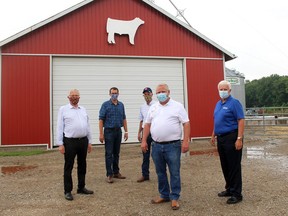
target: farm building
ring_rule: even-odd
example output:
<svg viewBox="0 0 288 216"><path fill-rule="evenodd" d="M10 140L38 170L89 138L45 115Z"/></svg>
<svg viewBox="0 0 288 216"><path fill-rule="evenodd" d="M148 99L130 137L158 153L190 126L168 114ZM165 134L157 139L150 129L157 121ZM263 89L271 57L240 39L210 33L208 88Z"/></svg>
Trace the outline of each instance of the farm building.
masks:
<svg viewBox="0 0 288 216"><path fill-rule="evenodd" d="M244 74L242 74L239 72L233 69L225 68L225 79L231 83L232 88L231 95L239 100L243 107L243 110L245 114L246 107L245 88L245 79Z"/></svg>
<svg viewBox="0 0 288 216"><path fill-rule="evenodd" d="M129 133L129 142L137 142L138 116L140 105L144 102L142 94L143 87L150 87L155 91L156 85L160 83L167 83L170 88L172 98L184 104L188 112L191 124L191 138L197 138L206 137L211 135L213 124L213 110L216 102L219 98L217 90L217 83L225 77L225 62L234 59L234 55L188 25L176 18L148 0L86 0L60 13L0 42L1 98L1 146L30 145L44 145L52 149L55 145L57 113L60 106L68 103L67 95L70 89L76 88L80 90L80 102L88 111L93 134L93 144L99 144L98 137L98 117L101 104L109 98L109 88L115 86L120 90L119 100L123 102L125 106Z"/></svg>

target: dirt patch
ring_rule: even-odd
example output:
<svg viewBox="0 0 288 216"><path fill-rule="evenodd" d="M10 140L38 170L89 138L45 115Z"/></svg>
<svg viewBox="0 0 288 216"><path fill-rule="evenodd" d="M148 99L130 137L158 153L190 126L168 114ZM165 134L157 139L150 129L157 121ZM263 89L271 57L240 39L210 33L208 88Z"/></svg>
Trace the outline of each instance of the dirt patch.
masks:
<svg viewBox="0 0 288 216"><path fill-rule="evenodd" d="M121 173L128 178L124 180L115 179L113 184L105 183L104 147L100 146L94 147L92 153L88 155L87 188L94 190L95 194L90 196L78 195L73 189L74 201L65 201L63 191L63 156L56 150L48 154L20 157L0 157L0 167L9 167L33 167L33 169L26 169L10 173L1 172L0 181L1 186L0 207L1 215L9 216L20 215L24 216L39 215L43 216L66 215L128 215L132 216L141 215L255 215L287 215L288 191L287 181L288 177L288 139L286 126L286 135L269 134L247 131L244 145L242 166L243 170L243 202L236 205L226 205L226 198L217 198L217 193L223 190L224 182L220 166L219 158L207 140L201 140L193 141L190 145L190 150L195 153L183 157L181 166L182 188L180 202L181 208L177 211L171 210L170 203L155 205L149 204L152 198L158 195L157 182L154 165L151 160L151 181L140 183L135 182L141 173L142 154L139 145L123 145L121 149L120 165ZM77 188L76 165L73 171L73 179Z"/></svg>

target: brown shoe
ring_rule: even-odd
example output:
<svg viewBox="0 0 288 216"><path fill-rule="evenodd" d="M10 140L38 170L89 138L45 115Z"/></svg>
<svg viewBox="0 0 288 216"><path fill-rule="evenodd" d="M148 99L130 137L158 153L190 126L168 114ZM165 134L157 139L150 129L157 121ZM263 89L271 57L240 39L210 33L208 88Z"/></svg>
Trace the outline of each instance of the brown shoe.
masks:
<svg viewBox="0 0 288 216"><path fill-rule="evenodd" d="M108 176L106 180L107 183L113 183L113 181L112 176Z"/></svg>
<svg viewBox="0 0 288 216"><path fill-rule="evenodd" d="M151 200L152 205L153 204L158 204L166 202L169 202L170 200L171 199L166 199L159 197L157 197Z"/></svg>
<svg viewBox="0 0 288 216"><path fill-rule="evenodd" d="M122 179L126 179L126 177L121 175L119 172L118 174L114 174L113 177L114 178Z"/></svg>
<svg viewBox="0 0 288 216"><path fill-rule="evenodd" d="M149 177L146 177L142 176L136 181L139 183L146 181L150 180L149 179Z"/></svg>
<svg viewBox="0 0 288 216"><path fill-rule="evenodd" d="M176 200L172 200L171 205L172 209L174 210L178 210L180 207L179 202Z"/></svg>

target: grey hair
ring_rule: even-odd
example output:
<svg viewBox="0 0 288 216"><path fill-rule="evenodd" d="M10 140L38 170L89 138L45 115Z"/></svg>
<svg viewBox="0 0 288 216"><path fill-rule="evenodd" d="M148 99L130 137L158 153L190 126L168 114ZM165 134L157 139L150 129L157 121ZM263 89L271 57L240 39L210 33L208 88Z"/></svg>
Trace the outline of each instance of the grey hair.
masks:
<svg viewBox="0 0 288 216"><path fill-rule="evenodd" d="M218 88L219 90L219 86L222 85L228 85L229 89L231 89L231 83L230 82L226 80L223 80L218 83Z"/></svg>
<svg viewBox="0 0 288 216"><path fill-rule="evenodd" d="M167 84L165 83L160 83L162 84L158 84L156 88L156 89L161 86L164 86L165 88L165 90L169 91L170 90Z"/></svg>
<svg viewBox="0 0 288 216"><path fill-rule="evenodd" d="M71 89L69 92L69 96L70 96L72 92L77 92L79 95L80 97L80 93L78 89Z"/></svg>

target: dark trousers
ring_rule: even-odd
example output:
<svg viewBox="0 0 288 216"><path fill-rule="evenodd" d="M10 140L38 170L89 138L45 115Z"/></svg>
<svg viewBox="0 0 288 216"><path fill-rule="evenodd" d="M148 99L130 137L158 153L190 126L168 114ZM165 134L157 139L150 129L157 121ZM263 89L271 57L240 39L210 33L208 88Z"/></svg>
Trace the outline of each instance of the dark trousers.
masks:
<svg viewBox="0 0 288 216"><path fill-rule="evenodd" d="M104 129L105 149L105 156L106 172L106 176L111 176L114 174L118 174L120 169L119 168L119 161L120 147L122 139L122 133L121 128L114 129L106 128Z"/></svg>
<svg viewBox="0 0 288 216"><path fill-rule="evenodd" d="M88 145L88 139L87 137L80 139L68 138L64 137L63 141L64 141L65 152L64 157L65 161L64 168L64 193L71 192L73 188L72 173L74 162L76 156L77 154L77 162L78 168L77 166L78 184L78 188L81 189L85 187L85 182L86 168L87 166L86 161Z"/></svg>
<svg viewBox="0 0 288 216"><path fill-rule="evenodd" d="M149 178L149 174L150 174L149 170L150 164L150 154L152 138L150 133L148 137L147 136L147 141L146 141L148 146L148 150L144 153L143 151L143 156L142 169L142 173L143 177Z"/></svg>
<svg viewBox="0 0 288 216"><path fill-rule="evenodd" d="M242 196L242 180L241 167L242 151L243 147L241 150L236 150L235 145L235 143L237 139L238 132L234 132L223 136L217 136L218 153L219 153L222 171L226 182L225 189L232 194L232 195L237 197Z"/></svg>

